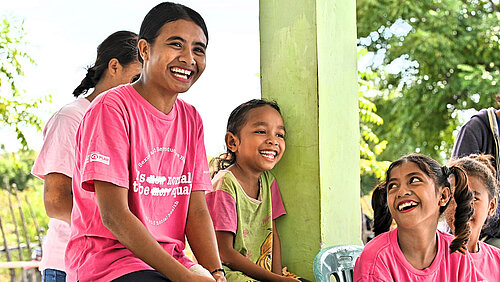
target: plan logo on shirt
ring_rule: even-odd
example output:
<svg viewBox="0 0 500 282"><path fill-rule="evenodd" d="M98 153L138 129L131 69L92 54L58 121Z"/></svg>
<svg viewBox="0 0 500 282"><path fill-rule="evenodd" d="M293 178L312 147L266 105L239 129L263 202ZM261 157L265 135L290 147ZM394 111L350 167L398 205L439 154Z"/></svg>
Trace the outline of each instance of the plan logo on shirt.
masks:
<svg viewBox="0 0 500 282"><path fill-rule="evenodd" d="M95 161L100 162L104 164L109 165L110 161L110 157L103 155L98 152L92 152L86 157L85 162L85 164L90 162L94 162Z"/></svg>

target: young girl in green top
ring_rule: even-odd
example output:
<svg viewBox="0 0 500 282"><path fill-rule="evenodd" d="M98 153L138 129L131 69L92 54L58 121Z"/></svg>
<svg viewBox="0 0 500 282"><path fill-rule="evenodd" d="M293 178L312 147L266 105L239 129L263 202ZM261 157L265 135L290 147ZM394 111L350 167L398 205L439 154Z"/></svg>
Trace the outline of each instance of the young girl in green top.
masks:
<svg viewBox="0 0 500 282"><path fill-rule="evenodd" d="M281 251L280 242L275 222L277 217L286 214L276 180L270 171L280 160L285 150L285 128L278 104L262 100L252 100L235 108L229 117L225 139L227 151L223 158L218 158L218 170L212 181L215 190L206 194L208 207L214 224L220 254L226 273L226 280L231 281L298 281L297 279L281 275Z"/></svg>

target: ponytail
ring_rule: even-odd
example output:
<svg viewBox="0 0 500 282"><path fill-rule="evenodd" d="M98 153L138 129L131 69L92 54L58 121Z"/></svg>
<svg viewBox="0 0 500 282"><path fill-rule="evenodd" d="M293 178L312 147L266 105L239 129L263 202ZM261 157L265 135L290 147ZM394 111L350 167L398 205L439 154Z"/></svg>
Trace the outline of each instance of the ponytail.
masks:
<svg viewBox="0 0 500 282"><path fill-rule="evenodd" d="M375 237L382 233L389 231L391 225L393 220L387 203L387 197L386 182L382 182L375 186L373 190L371 202L374 213L374 229Z"/></svg>
<svg viewBox="0 0 500 282"><path fill-rule="evenodd" d="M73 91L73 96L77 97L83 94L86 94L89 89L95 87L96 83L95 76L96 78L96 72L93 67L87 69L87 73L83 80L81 82L79 86ZM99 79L100 75L100 73L98 77Z"/></svg>
<svg viewBox="0 0 500 282"><path fill-rule="evenodd" d="M466 173L461 167L453 166L448 169L446 166L443 166L443 173L446 178L453 174L455 178L455 184L453 196L456 203L456 207L453 225L454 225L455 237L450 245L450 252L452 253L457 251L463 254L467 251L467 245L471 233L470 220L474 213L472 205L474 196L468 186L468 181ZM445 205L444 209L446 209Z"/></svg>
<svg viewBox="0 0 500 282"><path fill-rule="evenodd" d="M97 48L97 57L93 66L87 68L87 74L78 87L73 91L73 95L76 97L87 93L89 89L94 88L100 80L107 69L110 60L116 58L120 64L124 67L132 63L137 62L138 51L137 46L138 39L137 34L129 31L117 31L106 38Z"/></svg>

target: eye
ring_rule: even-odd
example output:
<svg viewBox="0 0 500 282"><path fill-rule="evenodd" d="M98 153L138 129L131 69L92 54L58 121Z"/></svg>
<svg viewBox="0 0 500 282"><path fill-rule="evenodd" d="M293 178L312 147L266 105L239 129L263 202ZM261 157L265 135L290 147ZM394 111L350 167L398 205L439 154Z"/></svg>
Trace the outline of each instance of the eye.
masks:
<svg viewBox="0 0 500 282"><path fill-rule="evenodd" d="M422 182L420 178L416 177L411 177L409 183L411 183Z"/></svg>
<svg viewBox="0 0 500 282"><path fill-rule="evenodd" d="M394 183L390 183L387 185L387 189L388 191L396 187L396 184Z"/></svg>
<svg viewBox="0 0 500 282"><path fill-rule="evenodd" d="M204 55L205 53L205 49L197 47L198 48L194 48L194 52L199 55Z"/></svg>
<svg viewBox="0 0 500 282"><path fill-rule="evenodd" d="M284 139L285 135L281 133L277 133L276 136L282 139Z"/></svg>
<svg viewBox="0 0 500 282"><path fill-rule="evenodd" d="M172 42L167 45L171 46L176 47L178 48L181 48L182 46L181 42Z"/></svg>
<svg viewBox="0 0 500 282"><path fill-rule="evenodd" d="M254 133L261 134L266 134L266 131L264 130L257 130L255 131L254 132Z"/></svg>

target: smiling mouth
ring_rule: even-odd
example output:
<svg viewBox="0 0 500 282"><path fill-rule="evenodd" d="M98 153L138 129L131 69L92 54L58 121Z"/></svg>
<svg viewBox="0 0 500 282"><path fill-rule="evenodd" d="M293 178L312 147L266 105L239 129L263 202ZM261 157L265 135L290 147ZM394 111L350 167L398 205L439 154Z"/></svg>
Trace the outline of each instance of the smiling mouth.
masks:
<svg viewBox="0 0 500 282"><path fill-rule="evenodd" d="M418 206L418 203L413 201L406 201L401 203L400 203L397 208L400 212L406 212L411 210Z"/></svg>
<svg viewBox="0 0 500 282"><path fill-rule="evenodd" d="M277 157L278 153L275 151L261 150L263 151L259 151L259 153L263 156L268 159L273 160Z"/></svg>
<svg viewBox="0 0 500 282"><path fill-rule="evenodd" d="M177 67L171 67L170 70L173 75L178 78L185 79L183 80L188 80L191 76L193 73L193 71Z"/></svg>

